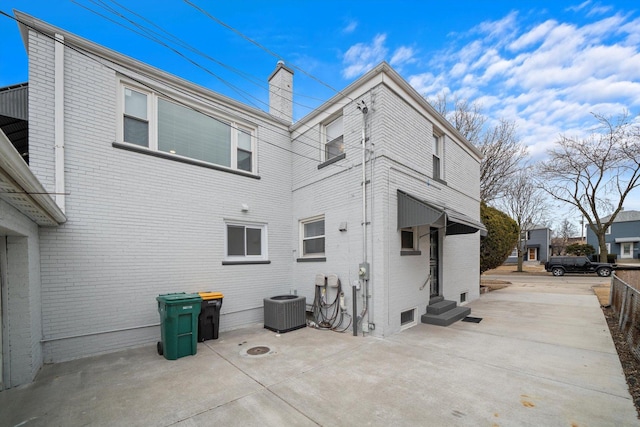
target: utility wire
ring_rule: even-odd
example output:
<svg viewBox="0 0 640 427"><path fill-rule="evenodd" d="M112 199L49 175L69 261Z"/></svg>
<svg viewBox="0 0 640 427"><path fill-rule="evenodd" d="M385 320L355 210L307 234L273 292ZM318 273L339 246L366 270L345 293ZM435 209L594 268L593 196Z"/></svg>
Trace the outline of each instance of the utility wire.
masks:
<svg viewBox="0 0 640 427"><path fill-rule="evenodd" d="M128 18L101 0L88 0L92 3L117 16L135 26L146 34L140 32L101 14L81 4L74 0L72 0L73 3L107 20L132 32L156 43L170 50L194 65L216 78L236 92L256 108L259 108L242 94L244 94L269 107L267 103L240 89L236 86L228 82L205 67L189 58L187 56L158 39L157 36L167 39L168 38L159 34ZM191 46L176 36L165 30L151 21L128 9L111 0L115 4L146 21L168 35L169 39L173 39L176 44L198 54L227 69L240 75L255 84L252 80L244 76L240 70L223 63ZM316 140L305 135L300 135L305 139L310 140L315 144L311 145L300 140L296 141L316 149L317 147ZM313 107L293 102L297 104L313 111ZM265 88L262 84L258 86ZM307 125L307 129L312 128Z"/></svg>
<svg viewBox="0 0 640 427"><path fill-rule="evenodd" d="M270 50L258 42L252 39L238 30L212 15L189 0L184 0L185 3L197 10L215 22L231 31L278 59L284 61L284 57ZM292 64L292 68L296 69L312 79L336 93L341 95L353 102L354 100L335 88L299 67Z"/></svg>
<svg viewBox="0 0 640 427"><path fill-rule="evenodd" d="M167 98L185 107L202 114L212 119L219 121L217 117L211 115L162 91L156 88L150 86L131 75L125 73L97 59L96 57L108 62L109 60L98 55L91 55L74 46L63 41L58 40L54 37L39 30L26 23L21 21L5 12L0 10L0 14L13 20L23 25L31 30L48 38L57 43L61 43L66 47L91 60L96 62L117 74L121 74L140 85L153 92L158 93ZM306 159L311 160L317 163L322 163L316 158L310 157L280 146L265 140L254 136L256 142L261 142L274 147ZM171 84L165 81L159 81L153 77L139 72L143 76L160 84L171 86ZM172 85L172 89L188 96L192 94ZM280 133L281 135L290 136L290 133L282 133L274 127L271 130L276 133ZM331 164L331 166L337 166L343 168L347 167L342 165ZM312 147L317 149L318 147Z"/></svg>

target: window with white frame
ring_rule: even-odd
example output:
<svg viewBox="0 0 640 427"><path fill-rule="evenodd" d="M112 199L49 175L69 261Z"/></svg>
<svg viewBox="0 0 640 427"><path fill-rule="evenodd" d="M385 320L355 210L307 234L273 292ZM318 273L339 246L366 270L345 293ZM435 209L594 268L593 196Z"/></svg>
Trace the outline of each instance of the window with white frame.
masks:
<svg viewBox="0 0 640 427"><path fill-rule="evenodd" d="M344 153L343 130L343 118L341 115L324 126L324 141L325 161L330 160Z"/></svg>
<svg viewBox="0 0 640 427"><path fill-rule="evenodd" d="M610 226L605 230L605 234L607 235L610 235L611 233L611 226Z"/></svg>
<svg viewBox="0 0 640 427"><path fill-rule="evenodd" d="M231 169L254 172L255 168L255 152L256 142L255 129L227 117L218 116L201 108L187 106L164 98L150 91L122 84L122 94L123 98L119 141L145 147L154 150L209 163Z"/></svg>
<svg viewBox="0 0 640 427"><path fill-rule="evenodd" d="M433 179L443 179L443 162L442 158L443 152L443 143L444 137L434 134L432 135L433 141Z"/></svg>
<svg viewBox="0 0 640 427"><path fill-rule="evenodd" d="M124 87L123 129L123 140L130 143L148 147L149 143L149 115L148 94Z"/></svg>
<svg viewBox="0 0 640 427"><path fill-rule="evenodd" d="M227 260L248 261L254 261L267 260L267 228L265 224L255 224L236 222L226 222L226 246L225 257Z"/></svg>
<svg viewBox="0 0 640 427"><path fill-rule="evenodd" d="M325 257L325 220L324 216L320 216L312 218L300 221L301 253L303 257Z"/></svg>

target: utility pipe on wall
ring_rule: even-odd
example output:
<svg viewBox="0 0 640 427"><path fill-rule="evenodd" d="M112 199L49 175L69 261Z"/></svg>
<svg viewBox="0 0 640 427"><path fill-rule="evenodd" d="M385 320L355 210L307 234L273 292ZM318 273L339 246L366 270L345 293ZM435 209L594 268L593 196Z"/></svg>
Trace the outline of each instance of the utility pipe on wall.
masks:
<svg viewBox="0 0 640 427"><path fill-rule="evenodd" d="M363 262L362 264L366 270L363 275L360 270L363 287L363 305L362 310L358 318L354 320L354 334L357 334L357 324L359 320L364 322L364 316L367 312L368 308L369 288L368 290L369 278L369 270L367 246L367 208L366 197L367 197L366 184L366 116L368 112L368 108L363 100L357 104L357 108L363 113L362 120L361 140L362 148L362 213L363 247Z"/></svg>
<svg viewBox="0 0 640 427"><path fill-rule="evenodd" d="M54 77L54 161L55 199L56 203L63 213L65 212L65 187L64 164L64 138L65 134L64 127L65 118L64 109L64 37L57 33L55 36L54 60L55 62Z"/></svg>

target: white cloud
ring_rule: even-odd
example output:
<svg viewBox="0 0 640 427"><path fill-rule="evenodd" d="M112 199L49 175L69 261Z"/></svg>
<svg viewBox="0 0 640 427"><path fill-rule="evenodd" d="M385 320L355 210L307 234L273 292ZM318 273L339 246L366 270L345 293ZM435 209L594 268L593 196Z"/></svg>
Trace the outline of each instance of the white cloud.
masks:
<svg viewBox="0 0 640 427"><path fill-rule="evenodd" d="M350 47L344 55L343 62L346 66L342 73L345 78L351 78L359 75L369 70L386 57L388 51L384 44L386 40L386 34L377 34L370 44L362 43L358 43Z"/></svg>
<svg viewBox="0 0 640 427"><path fill-rule="evenodd" d="M565 10L566 11L572 11L576 12L581 10L588 6L591 2L591 0L587 0L582 3L578 5L574 6L567 7Z"/></svg>
<svg viewBox="0 0 640 427"><path fill-rule="evenodd" d="M634 18L630 14L610 12L600 18L589 17L586 24L547 19L541 22L526 22L515 11L500 20L480 24L465 34L457 34L451 45L431 56L429 73L417 72L407 79L424 96L433 97L444 90L457 96L481 103L485 112L492 118L503 118L515 122L522 141L528 146L535 160L544 158L546 152L562 134L586 138L593 124L593 112L608 115L618 115L626 106L636 115L640 109L640 18ZM585 2L570 9L587 13L595 7L591 2Z"/></svg>
<svg viewBox="0 0 640 427"><path fill-rule="evenodd" d="M407 63L411 63L416 61L414 56L415 52L413 48L404 46L399 47L401 48L396 49L390 60L390 65L397 67Z"/></svg>
<svg viewBox="0 0 640 427"><path fill-rule="evenodd" d="M410 76L408 79L409 83L421 94L426 95L435 95L443 92L448 93L445 83L444 75L436 76L431 73L422 73L422 74Z"/></svg>
<svg viewBox="0 0 640 427"><path fill-rule="evenodd" d="M348 22L346 26L342 29L342 32L346 34L353 33L356 29L358 25L358 21L353 20L349 22Z"/></svg>
<svg viewBox="0 0 640 427"><path fill-rule="evenodd" d="M519 36L516 40L509 45L509 48L514 51L517 51L531 46L532 45L537 43L545 38L553 28L557 26L557 22L553 20L548 20L532 29L532 30Z"/></svg>

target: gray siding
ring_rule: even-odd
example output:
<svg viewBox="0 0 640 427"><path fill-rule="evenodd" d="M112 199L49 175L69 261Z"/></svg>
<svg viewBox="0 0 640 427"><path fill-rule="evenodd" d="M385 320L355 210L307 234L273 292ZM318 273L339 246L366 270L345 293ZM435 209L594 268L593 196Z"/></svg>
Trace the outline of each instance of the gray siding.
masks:
<svg viewBox="0 0 640 427"><path fill-rule="evenodd" d="M640 221L625 221L623 222L614 222L611 226L610 234L605 234L605 242L610 244L610 254L615 254L620 260L621 250L621 244L614 242L616 238L640 237ZM589 228L587 228L587 243L595 247L598 253L598 241L594 232ZM633 249L633 258L637 259L640 258L640 242L634 242Z"/></svg>

